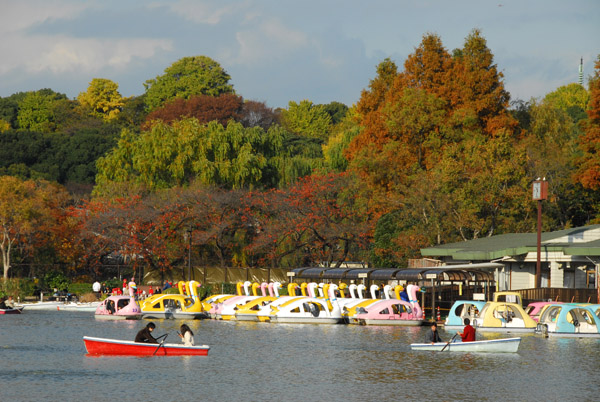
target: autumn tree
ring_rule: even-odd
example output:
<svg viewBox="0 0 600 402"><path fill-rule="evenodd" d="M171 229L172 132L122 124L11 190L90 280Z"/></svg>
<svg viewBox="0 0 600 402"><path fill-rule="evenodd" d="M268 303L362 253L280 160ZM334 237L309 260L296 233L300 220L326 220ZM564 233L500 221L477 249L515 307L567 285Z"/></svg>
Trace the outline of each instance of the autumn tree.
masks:
<svg viewBox="0 0 600 402"><path fill-rule="evenodd" d="M112 120L116 118L124 106L124 99L118 90L118 84L108 79L94 78L90 83L86 92L81 92L77 98L81 106L95 116L100 117L106 121Z"/></svg>
<svg viewBox="0 0 600 402"><path fill-rule="evenodd" d="M161 107L156 109L147 115L145 127L149 127L152 121L160 120L166 123L186 118L196 118L200 124L216 121L224 126L231 120L237 121L240 119L244 103L242 97L234 94L223 94L218 96L200 95L196 95L192 96L188 99L176 98Z"/></svg>
<svg viewBox="0 0 600 402"><path fill-rule="evenodd" d="M0 245L4 272L3 277L7 279L11 264L11 256L17 246L31 254L33 249L49 242L50 238L49 234L52 227L56 225L57 216L67 204L69 200L65 191L58 185L43 181L22 180L9 176L0 176L0 228L1 232Z"/></svg>
<svg viewBox="0 0 600 402"><path fill-rule="evenodd" d="M146 91L146 96L145 100L149 111L151 111L163 105L167 102L176 98L180 98L187 99L194 95L202 95L217 96L227 93L234 93L233 86L229 83L230 77L220 64L208 57L204 56L195 56L193 57L185 57L174 63L166 69L164 74L153 79L147 80L144 84Z"/></svg>
<svg viewBox="0 0 600 402"><path fill-rule="evenodd" d="M585 124L585 134L580 137L578 144L582 154L578 161L579 167L576 174L576 180L586 188L596 190L600 187L600 56L596 59L594 75L589 81L590 100L587 112L588 118Z"/></svg>

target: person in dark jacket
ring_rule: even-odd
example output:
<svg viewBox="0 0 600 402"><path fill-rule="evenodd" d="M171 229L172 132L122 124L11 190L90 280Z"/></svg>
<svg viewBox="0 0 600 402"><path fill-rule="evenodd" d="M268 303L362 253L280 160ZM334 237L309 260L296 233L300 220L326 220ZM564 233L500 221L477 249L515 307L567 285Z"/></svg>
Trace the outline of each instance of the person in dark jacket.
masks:
<svg viewBox="0 0 600 402"><path fill-rule="evenodd" d="M138 332L135 338L135 342L146 343L151 343L158 344L159 342L153 337L151 333L155 328L155 324L153 322L149 322L143 329Z"/></svg>
<svg viewBox="0 0 600 402"><path fill-rule="evenodd" d="M429 343L433 344L436 343L443 342L439 335L438 331L437 330L437 323L434 322L431 324L430 331L426 332L425 343Z"/></svg>

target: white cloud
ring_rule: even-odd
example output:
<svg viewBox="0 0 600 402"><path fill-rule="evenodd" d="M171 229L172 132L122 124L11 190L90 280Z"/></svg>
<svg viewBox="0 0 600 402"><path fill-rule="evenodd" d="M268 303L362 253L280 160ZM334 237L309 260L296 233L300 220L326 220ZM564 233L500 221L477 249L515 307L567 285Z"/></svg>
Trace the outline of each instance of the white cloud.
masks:
<svg viewBox="0 0 600 402"><path fill-rule="evenodd" d="M168 5L173 12L192 22L215 25L220 23L223 17L232 13L238 13L241 8L245 8L244 3L240 4L218 7L219 2L211 2L213 1L204 2L196 0L182 0Z"/></svg>
<svg viewBox="0 0 600 402"><path fill-rule="evenodd" d="M23 1L3 0L0 3L0 7L2 11L0 14L0 35L4 35L12 32L20 31L49 20L62 19L72 19L78 16L84 10L91 7L87 2L76 1L46 0Z"/></svg>
<svg viewBox="0 0 600 402"><path fill-rule="evenodd" d="M309 39L307 35L301 32L289 29L277 19L272 19L259 25L254 29L243 30L236 33L236 39L238 44L239 50L235 56L230 53L222 54L223 57L227 57L227 61L232 64L254 64L281 58L305 48L309 45Z"/></svg>

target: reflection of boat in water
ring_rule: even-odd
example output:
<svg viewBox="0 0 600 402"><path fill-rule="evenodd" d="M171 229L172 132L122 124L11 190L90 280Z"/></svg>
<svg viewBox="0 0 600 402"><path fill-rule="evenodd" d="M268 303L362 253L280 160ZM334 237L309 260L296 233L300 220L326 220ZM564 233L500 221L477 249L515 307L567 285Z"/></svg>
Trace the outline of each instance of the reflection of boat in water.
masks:
<svg viewBox="0 0 600 402"><path fill-rule="evenodd" d="M102 320L122 320L127 319L131 320L140 319L142 315L141 309L135 300L129 296L110 296L102 302L97 308L95 312L95 318Z"/></svg>
<svg viewBox="0 0 600 402"><path fill-rule="evenodd" d="M482 308L477 318L473 320L473 325L477 330L482 331L509 332L533 332L538 324L533 319L526 314L520 304L504 302L487 302Z"/></svg>
<svg viewBox="0 0 600 402"><path fill-rule="evenodd" d="M365 309L363 308L357 312L354 316L349 318L349 323L354 324L367 325L420 326L423 322L423 316L417 317L410 302L394 299L386 299L377 301Z"/></svg>
<svg viewBox="0 0 600 402"><path fill-rule="evenodd" d="M539 321L537 325L536 332L546 336L579 337L600 337L600 317L598 313L600 309L600 305L592 305L570 304L551 304L546 307L540 316Z"/></svg>
<svg viewBox="0 0 600 402"><path fill-rule="evenodd" d="M207 355L210 348L208 345L194 346L185 346L182 344L161 344L143 343L111 339L90 337L84 336L83 338L87 352L91 355L103 355L156 356L172 356Z"/></svg>
<svg viewBox="0 0 600 402"><path fill-rule="evenodd" d="M432 344L428 343L417 343L411 344L411 350L432 351L467 352L511 353L517 352L520 344L521 338L506 338L504 339L482 340L483 341L462 342L458 341L449 343L445 342L436 343Z"/></svg>
<svg viewBox="0 0 600 402"><path fill-rule="evenodd" d="M480 311L486 303L485 301L462 300L457 300L452 306L445 321L444 326L444 330L462 330L464 327L464 319L469 318L472 323L478 316Z"/></svg>
<svg viewBox="0 0 600 402"><path fill-rule="evenodd" d="M196 319L208 318L208 314L203 308L201 301L194 302L193 298L179 294L157 294L141 302L142 318L169 319L171 318Z"/></svg>

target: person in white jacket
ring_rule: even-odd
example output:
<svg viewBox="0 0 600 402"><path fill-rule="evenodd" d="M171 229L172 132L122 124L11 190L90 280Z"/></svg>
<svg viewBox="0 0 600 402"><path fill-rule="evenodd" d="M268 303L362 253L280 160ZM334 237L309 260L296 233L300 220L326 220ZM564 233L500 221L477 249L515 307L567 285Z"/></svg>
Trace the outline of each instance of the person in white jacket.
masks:
<svg viewBox="0 0 600 402"><path fill-rule="evenodd" d="M179 335L182 339L182 343L183 342L185 346L194 346L194 340L193 335L194 335L190 328L185 324L180 325L180 331Z"/></svg>

